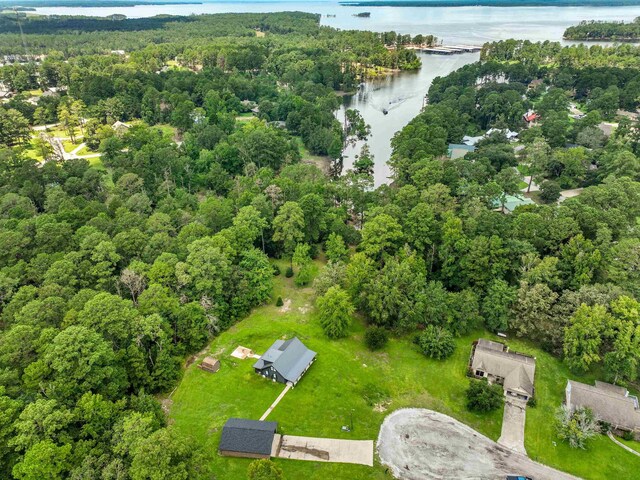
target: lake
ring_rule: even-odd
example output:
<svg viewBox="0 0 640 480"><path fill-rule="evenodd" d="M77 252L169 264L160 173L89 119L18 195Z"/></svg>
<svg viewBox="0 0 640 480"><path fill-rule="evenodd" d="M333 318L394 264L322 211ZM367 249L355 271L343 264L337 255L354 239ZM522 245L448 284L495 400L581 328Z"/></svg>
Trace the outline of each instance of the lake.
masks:
<svg viewBox="0 0 640 480"><path fill-rule="evenodd" d="M161 14L184 15L208 13L247 12L302 11L322 14L321 24L343 29L358 29L376 31L394 31L405 34L432 34L449 44L471 44L480 45L488 41L516 38L537 41L549 40L562 42L562 34L567 27L583 20L631 20L640 15L640 6L628 7L361 7L341 6L335 1L294 2L290 1L222 1L191 5L142 5L130 7L59 7L37 8L37 13L46 14L102 16L121 14L131 18L147 17ZM434 78L445 75L467 63L479 60L479 54L467 54L451 56L420 55L424 65L419 72L408 72L369 82L354 97L344 97L345 106L336 115L343 118L344 108L357 108L372 128L372 134L368 142L375 159L375 185L386 183L390 172L387 163L391 151L390 142L392 136L420 112L424 96ZM357 145L355 149L349 147L345 152L344 169L349 168L361 146ZM370 18L355 17L354 13L371 11ZM386 109L390 112L384 116L382 109Z"/></svg>
<svg viewBox="0 0 640 480"><path fill-rule="evenodd" d="M354 108L360 111L364 118L371 127L372 134L368 142L375 161L374 179L376 186L388 182L390 171L387 162L391 153L390 141L394 134L401 129L422 110L425 95L434 78L445 75L467 64L479 60L479 53L465 53L467 54L445 56L437 55L419 54L423 64L422 68L416 72L405 72L368 82L353 97L344 97L344 105L337 114L339 119L343 121L345 108ZM348 147L344 152L344 170L351 167L356 155L360 153L362 141L354 147ZM385 116L383 109L389 111Z"/></svg>

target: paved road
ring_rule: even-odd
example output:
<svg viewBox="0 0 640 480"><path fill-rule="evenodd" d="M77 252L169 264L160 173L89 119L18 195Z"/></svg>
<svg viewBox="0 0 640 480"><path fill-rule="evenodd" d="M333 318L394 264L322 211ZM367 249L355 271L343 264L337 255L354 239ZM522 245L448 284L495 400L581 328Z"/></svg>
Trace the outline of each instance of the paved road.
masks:
<svg viewBox="0 0 640 480"><path fill-rule="evenodd" d="M501 435L497 442L502 445L515 451L526 455L524 443L524 438L526 414L526 402L517 398L506 397L505 401L503 418Z"/></svg>
<svg viewBox="0 0 640 480"><path fill-rule="evenodd" d="M504 447L449 416L425 409L401 409L387 416L381 428L377 445L379 455L382 463L390 468L395 477L404 480L436 480L451 479L496 480L510 474L521 474L540 480L574 480L578 478L530 460L527 456Z"/></svg>

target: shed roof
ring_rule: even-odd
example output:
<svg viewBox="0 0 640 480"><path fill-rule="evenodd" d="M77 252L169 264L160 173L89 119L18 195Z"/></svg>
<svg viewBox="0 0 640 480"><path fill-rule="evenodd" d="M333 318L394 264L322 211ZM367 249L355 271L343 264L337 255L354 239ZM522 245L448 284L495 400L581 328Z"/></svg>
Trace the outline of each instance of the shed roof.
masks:
<svg viewBox="0 0 640 480"><path fill-rule="evenodd" d="M533 395L533 385L535 370L535 358L515 352L511 352L507 351L505 346L497 342L480 339L474 350L474 355L472 361L472 368L475 370L481 370L491 375L504 378L504 387L509 390L528 395Z"/></svg>
<svg viewBox="0 0 640 480"><path fill-rule="evenodd" d="M315 358L316 352L310 350L296 337L289 340L276 340L260 359L254 364L254 368L258 369L262 369L271 363L275 369L285 380L295 382Z"/></svg>
<svg viewBox="0 0 640 480"><path fill-rule="evenodd" d="M273 440L277 427L277 422L271 422L234 418L229 418L224 426L220 443L218 450L244 453L248 454L267 455L271 454Z"/></svg>
<svg viewBox="0 0 640 480"><path fill-rule="evenodd" d="M596 382L595 386L569 380L567 387L567 403L571 408L580 407L590 408L599 418L615 426L627 428L633 430L640 430L640 412L637 397L629 395L626 389L603 382Z"/></svg>

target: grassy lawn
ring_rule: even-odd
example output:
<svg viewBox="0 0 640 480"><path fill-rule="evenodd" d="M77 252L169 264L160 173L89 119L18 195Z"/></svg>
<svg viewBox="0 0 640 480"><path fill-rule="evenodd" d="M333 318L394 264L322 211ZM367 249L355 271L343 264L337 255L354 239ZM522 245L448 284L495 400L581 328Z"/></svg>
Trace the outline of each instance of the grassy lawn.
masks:
<svg viewBox="0 0 640 480"><path fill-rule="evenodd" d="M72 142L70 140L66 140L64 141L63 142L63 146L66 153L70 153L71 152L81 144Z"/></svg>
<svg viewBox="0 0 640 480"><path fill-rule="evenodd" d="M162 135L168 136L172 139L176 137L177 132L176 128L170 125L166 124L159 124L152 127L158 129L164 134Z"/></svg>
<svg viewBox="0 0 640 480"><path fill-rule="evenodd" d="M410 338L393 338L381 352L369 352L363 344L364 323L356 320L347 339L332 341L325 339L312 307L314 299L311 288L296 288L291 280L281 276L275 277L273 303L256 309L246 318L215 339L210 346L210 353L221 360L222 369L215 375L205 372L192 365L185 371L184 378L172 397L170 420L177 428L205 448L212 473L228 480L244 480L249 459L225 458L216 454L222 425L231 416L258 419L283 389L282 385L268 381L252 372L253 359L239 360L228 355L240 344L262 354L276 338L298 336L307 346L318 353L317 360L299 384L286 395L267 420L279 421L279 431L286 434L355 439L376 439L384 417L393 410L406 407L430 408L452 416L495 440L500 436L502 410L482 415L470 413L465 409L465 392L468 382L465 373L472 341L480 336L494 338L490 333L479 331L457 340L457 348L452 358L441 362L427 359L417 351ZM640 469L640 459L617 447L606 437L599 437L587 451L572 450L560 442L554 447L553 413L561 401L569 372L558 360L524 342L510 339L510 348L535 355L538 360L536 383L538 407L528 409L526 446L531 458L587 478L603 479L614 473L620 478L633 478ZM358 480L391 478L378 463L373 469L365 466L296 461L277 459L287 478L311 480L333 478ZM284 312L274 304L278 296L291 300L290 310ZM348 425L351 412L355 429L349 433L341 432L341 425ZM366 397L378 397L375 402L367 402ZM285 262L279 262L284 271Z"/></svg>
<svg viewBox="0 0 640 480"><path fill-rule="evenodd" d="M632 441L625 440L620 437L616 437L616 439L625 445L636 451L640 453L640 442L631 440Z"/></svg>
<svg viewBox="0 0 640 480"><path fill-rule="evenodd" d="M85 146L77 152L77 155L81 156L90 154L95 153L95 152L90 149L86 146Z"/></svg>

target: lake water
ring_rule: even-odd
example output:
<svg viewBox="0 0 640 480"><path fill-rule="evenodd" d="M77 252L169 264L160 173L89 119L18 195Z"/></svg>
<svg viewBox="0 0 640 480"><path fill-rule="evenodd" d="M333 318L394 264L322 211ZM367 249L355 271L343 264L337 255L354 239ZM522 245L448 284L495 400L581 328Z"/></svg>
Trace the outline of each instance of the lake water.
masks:
<svg viewBox="0 0 640 480"><path fill-rule="evenodd" d="M354 108L359 110L371 128L372 134L368 142L375 161L374 179L376 186L388 182L390 171L387 162L391 153L390 141L394 134L401 129L421 111L425 94L434 78L446 75L464 65L479 60L479 53L468 53L448 56L419 54L423 65L419 72L405 72L378 80L369 81L354 97L344 97L344 105L338 113L338 118L343 121L345 108ZM362 142L353 147L349 147L344 151L344 170L351 167L356 155L360 153ZM383 109L389 111L385 116Z"/></svg>
<svg viewBox="0 0 640 480"><path fill-rule="evenodd" d="M336 1L223 1L189 5L142 5L130 7L58 7L38 8L37 12L43 14L103 16L114 14L123 14L130 18L148 17L161 14L182 15L209 13L242 12L302 11L322 14L321 24L343 29L358 29L376 31L394 31L405 34L432 34L443 40L445 44L471 44L480 45L487 41L515 38L536 41L562 41L562 34L567 27L583 20L631 20L640 15L640 6L610 7L357 7L340 6ZM478 60L480 54L464 54L452 56L421 55L423 66L419 72L404 73L370 82L356 95L344 99L346 108L357 108L372 128L372 134L368 142L375 157L375 185L386 183L390 172L387 163L391 150L390 141L394 134L419 113L424 97L434 77L445 75L467 63ZM344 167L349 169L359 148L346 149ZM354 17L354 13L370 10L371 18ZM343 117L344 107L337 114L339 118ZM390 112L384 116L382 109L386 109Z"/></svg>

